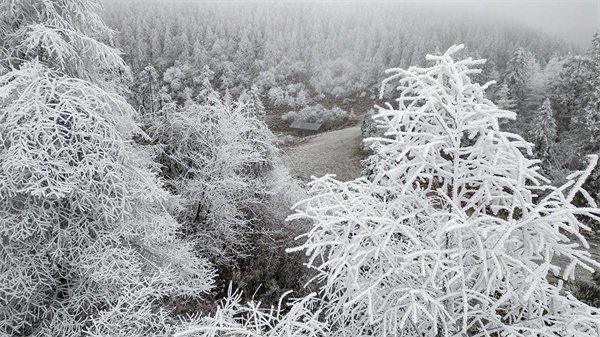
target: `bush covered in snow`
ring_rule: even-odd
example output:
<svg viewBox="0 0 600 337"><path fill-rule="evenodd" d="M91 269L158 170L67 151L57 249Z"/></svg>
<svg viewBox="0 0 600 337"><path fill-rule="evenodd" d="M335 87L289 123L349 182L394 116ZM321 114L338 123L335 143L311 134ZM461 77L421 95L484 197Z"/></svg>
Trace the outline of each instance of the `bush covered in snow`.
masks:
<svg viewBox="0 0 600 337"><path fill-rule="evenodd" d="M345 111L338 107L333 107L332 109L328 109L319 104L314 106L309 106L298 111L290 111L283 115L282 119L287 122L291 123L296 120L301 122L318 123L323 125L323 129L327 130L336 128L343 125L355 117L352 113Z"/></svg>
<svg viewBox="0 0 600 337"><path fill-rule="evenodd" d="M285 106L295 108L302 108L308 105L312 101L308 92L303 84L299 83L295 84L290 84L286 86L282 89L281 87L273 87L269 89L268 94L269 101L271 105L278 107Z"/></svg>

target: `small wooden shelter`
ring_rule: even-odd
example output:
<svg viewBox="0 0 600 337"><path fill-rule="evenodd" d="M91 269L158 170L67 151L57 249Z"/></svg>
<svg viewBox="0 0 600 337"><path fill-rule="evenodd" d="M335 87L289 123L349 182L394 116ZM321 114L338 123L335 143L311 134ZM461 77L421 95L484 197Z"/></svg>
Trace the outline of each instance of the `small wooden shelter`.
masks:
<svg viewBox="0 0 600 337"><path fill-rule="evenodd" d="M303 122L295 120L290 126L291 127L289 128L294 130L297 136L306 136L313 135L319 133L322 127L322 124L318 123L311 123Z"/></svg>

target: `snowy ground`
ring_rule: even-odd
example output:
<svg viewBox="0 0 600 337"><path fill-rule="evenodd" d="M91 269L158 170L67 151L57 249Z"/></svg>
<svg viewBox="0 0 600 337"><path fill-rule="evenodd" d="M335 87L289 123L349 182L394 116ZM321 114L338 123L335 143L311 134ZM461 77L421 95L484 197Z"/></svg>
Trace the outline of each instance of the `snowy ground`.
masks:
<svg viewBox="0 0 600 337"><path fill-rule="evenodd" d="M360 161L366 157L360 147L362 139L361 136L360 123L355 126L339 130L323 133L307 139L298 144L283 148L283 159L285 164L294 176L306 181L310 180L311 175L319 177L329 173L336 174L338 179L344 181L351 180L360 176L362 168Z"/></svg>

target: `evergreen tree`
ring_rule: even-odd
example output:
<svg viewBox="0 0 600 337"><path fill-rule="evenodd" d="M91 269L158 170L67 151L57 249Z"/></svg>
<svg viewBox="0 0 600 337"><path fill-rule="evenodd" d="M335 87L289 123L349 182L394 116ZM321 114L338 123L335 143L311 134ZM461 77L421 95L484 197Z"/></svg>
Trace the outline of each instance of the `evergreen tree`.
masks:
<svg viewBox="0 0 600 337"><path fill-rule="evenodd" d="M516 104L515 100L510 98L510 90L507 84L505 83L500 86L500 87L497 91L494 96L494 100L496 104L500 109L511 110L515 108Z"/></svg>
<svg viewBox="0 0 600 337"><path fill-rule="evenodd" d="M533 71L528 84L530 91L527 96L527 106L537 109L547 96L551 94L552 86L556 85L563 67L563 60L559 59L558 57L554 56L547 62L544 67L540 69L536 69Z"/></svg>
<svg viewBox="0 0 600 337"><path fill-rule="evenodd" d="M190 44L189 39L186 33L182 33L174 39L174 45L175 59L182 61L188 61L188 59L190 55Z"/></svg>
<svg viewBox="0 0 600 337"><path fill-rule="evenodd" d="M600 134L600 30L593 36L592 45L587 52L587 54L594 63L594 67L592 69L593 73L591 76L591 90L588 95L582 118L584 129L589 136L589 144L587 145L588 151L597 152L600 148L596 143Z"/></svg>
<svg viewBox="0 0 600 337"><path fill-rule="evenodd" d="M594 60L598 64L600 64L600 31L597 31L594 35L591 45L590 49L587 52L587 56L588 56Z"/></svg>
<svg viewBox="0 0 600 337"><path fill-rule="evenodd" d="M581 129L585 131L585 136L584 140L591 144L586 147L592 147L588 150L598 151L600 148L595 144L600 134L600 78L596 83L594 90L591 94L588 102L585 107L580 121L581 125Z"/></svg>
<svg viewBox="0 0 600 337"><path fill-rule="evenodd" d="M151 31L151 35L150 39L151 43L150 47L151 51L151 58L153 63L156 62L157 64L162 55L162 51L163 47L162 47L159 33L157 29L152 29Z"/></svg>
<svg viewBox="0 0 600 337"><path fill-rule="evenodd" d="M507 84L510 90L510 97L520 102L525 96L526 85L531 75L531 63L533 56L531 53L522 48L517 48L510 58L506 66L506 70L504 74L504 83Z"/></svg>
<svg viewBox="0 0 600 337"><path fill-rule="evenodd" d="M590 100L590 95L594 90L595 82L600 73L600 69L592 58L584 56L572 56L565 61L563 68L558 80L551 90L557 106L556 110L559 133L570 129L574 132L577 128L574 122L581 118L581 115Z"/></svg>
<svg viewBox="0 0 600 337"><path fill-rule="evenodd" d="M158 92L159 88L158 79L158 74L155 68L149 63L138 75L139 82L143 82L145 84L138 86L142 90L140 94L142 96L139 100L142 107L152 115L158 108Z"/></svg>
<svg viewBox="0 0 600 337"><path fill-rule="evenodd" d="M255 115L257 119L263 122L265 122L266 115L266 111L261 99L259 90L257 86L252 86L250 93L251 101L251 108L255 111Z"/></svg>
<svg viewBox="0 0 600 337"><path fill-rule="evenodd" d="M174 46L174 39L170 23L167 22L166 24L163 41L163 51L162 53L168 61L172 64L172 63L175 59L174 54L175 49Z"/></svg>
<svg viewBox="0 0 600 337"><path fill-rule="evenodd" d="M214 98L218 97L218 93L213 89L212 82L214 79L215 74L207 64L202 69L201 73L200 73L199 77L195 78L194 81L201 84L201 87L198 95L196 99L197 102L202 103L207 102Z"/></svg>
<svg viewBox="0 0 600 337"><path fill-rule="evenodd" d="M198 40L196 40L193 45L191 58L191 62L198 67L202 65L206 65L208 60L207 52L205 48L202 43Z"/></svg>
<svg viewBox="0 0 600 337"><path fill-rule="evenodd" d="M554 119L550 101L547 97L533 118L532 129L531 133L535 147L537 157L541 159L548 160L551 156L551 151L557 134L556 127L556 123Z"/></svg>

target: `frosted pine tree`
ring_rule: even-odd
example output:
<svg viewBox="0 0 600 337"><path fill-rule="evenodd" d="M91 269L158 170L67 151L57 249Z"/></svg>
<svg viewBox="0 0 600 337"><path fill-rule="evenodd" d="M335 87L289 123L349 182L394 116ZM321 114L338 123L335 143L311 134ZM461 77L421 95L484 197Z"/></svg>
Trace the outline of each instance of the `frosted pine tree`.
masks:
<svg viewBox="0 0 600 337"><path fill-rule="evenodd" d="M253 85L251 88L250 94L251 98L251 106L253 110L254 108L255 114L255 115L260 121L264 122L266 117L266 112L265 107L260 97L260 91L257 86Z"/></svg>
<svg viewBox="0 0 600 337"><path fill-rule="evenodd" d="M215 73L210 69L208 65L205 65L202 69L200 75L194 78L194 83L198 85L199 84L201 88L198 95L195 100L201 103L205 103L215 98L219 98L219 95L213 87L211 83L214 79Z"/></svg>
<svg viewBox="0 0 600 337"><path fill-rule="evenodd" d="M595 83L600 75L600 66L591 57L583 56L574 56L567 59L563 64L563 68L558 81L552 86L552 94L556 107L558 130L568 130L578 127L572 122L577 122L589 101L591 92L593 94L595 87Z"/></svg>
<svg viewBox="0 0 600 337"><path fill-rule="evenodd" d="M591 48L586 53L596 66L592 67L591 81L591 91L588 95L588 100L583 110L583 114L580 118L583 124L583 128L589 136L588 150L594 151L598 152L598 146L594 143L597 141L600 134L600 31L594 35Z"/></svg>
<svg viewBox="0 0 600 337"><path fill-rule="evenodd" d="M535 151L539 159L549 159L551 154L552 144L554 143L556 136L556 122L554 119L550 101L547 97L536 113L533 120L531 133L535 146Z"/></svg>
<svg viewBox="0 0 600 337"><path fill-rule="evenodd" d="M297 213L292 218L312 219L315 227L304 236L306 242L295 250L305 250L310 259L308 265L316 269L327 318L338 336L486 336L495 335L518 336L590 336L599 334L599 311L580 302L561 287L562 282L550 283L547 277L551 274L565 280L572 280L577 266L590 270L600 265L591 258L583 231L588 229L578 216L596 217L598 208L578 208L571 203L576 194L590 197L581 187L598 158L592 155L589 169L573 173L566 184L556 189L539 172L538 161L529 159L523 153L531 153L532 146L517 135L498 130L498 118L514 118L514 113L501 110L483 96L487 85L472 84L469 74L479 71L470 68L485 61L469 59L455 61L451 56L463 46L453 46L442 56L427 55L436 64L428 68L390 69L392 75L383 84L392 83L400 92L395 107L389 104L374 117L387 131L385 137L370 140L381 144L370 160L372 177L343 183L326 176L310 183L310 197L295 206ZM567 265L558 265L554 258L557 254L568 260Z"/></svg>
<svg viewBox="0 0 600 337"><path fill-rule="evenodd" d="M600 30L594 34L592 41L592 44L589 50L587 51L587 55L598 63L600 63Z"/></svg>
<svg viewBox="0 0 600 337"><path fill-rule="evenodd" d="M514 109L516 106L516 102L514 99L510 98L510 90L507 84L506 83L501 85L497 92L496 92L494 101L495 101L497 106L501 109L505 109L510 110Z"/></svg>
<svg viewBox="0 0 600 337"><path fill-rule="evenodd" d="M154 67L150 63L139 73L138 77L140 92L138 96L141 106L144 110L152 115L154 114L155 110L159 108L158 92L159 86L158 77L158 73Z"/></svg>
<svg viewBox="0 0 600 337"><path fill-rule="evenodd" d="M209 263L193 254L193 245L178 238L180 226L166 211L172 206L171 198L155 175L151 157L131 141L133 136L143 134L135 122L136 113L124 98L115 93L102 75L104 70L125 67L117 51L84 34L109 31L92 11L97 8L96 2L63 0L31 1L4 1L0 6L0 39L4 56L0 61L7 68L0 77L0 258L0 334L26 336L76 336L80 335L119 336L167 334L178 320L170 314L174 303L183 304L186 298L197 298L211 290L214 273Z"/></svg>
<svg viewBox="0 0 600 337"><path fill-rule="evenodd" d="M497 91L495 95L495 100L497 107L501 109L512 110L517 106L517 102L511 97L510 89L506 83L502 85ZM505 125L510 121L506 118L501 118L503 119L499 120L500 125Z"/></svg>
<svg viewBox="0 0 600 337"><path fill-rule="evenodd" d="M600 133L600 80L597 80L594 90L590 95L589 100L584 109L580 122L582 125L583 129L588 136L586 140L590 143L595 143Z"/></svg>
<svg viewBox="0 0 600 337"><path fill-rule="evenodd" d="M521 100L524 98L526 86L530 76L531 76L531 66L533 59L533 55L519 46L511 56L507 64L503 80L508 86L510 90L510 97L517 100Z"/></svg>

